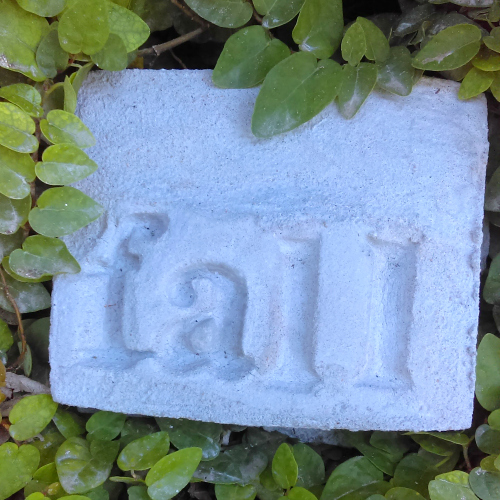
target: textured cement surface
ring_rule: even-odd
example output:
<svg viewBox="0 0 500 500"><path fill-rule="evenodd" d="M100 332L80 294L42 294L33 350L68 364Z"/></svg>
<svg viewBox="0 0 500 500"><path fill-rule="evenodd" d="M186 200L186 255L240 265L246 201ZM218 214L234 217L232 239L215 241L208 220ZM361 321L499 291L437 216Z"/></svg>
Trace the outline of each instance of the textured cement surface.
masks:
<svg viewBox="0 0 500 500"><path fill-rule="evenodd" d="M463 103L457 99L457 83L424 78L407 98L375 92L353 120L343 120L333 105L293 132L267 140L254 138L249 128L256 90L219 90L211 84L211 71L127 71L119 73L93 72L80 92L79 114L95 135L98 144L88 152L100 167L97 173L75 185L104 205L108 214L65 240L82 265L82 273L55 279L50 346L52 391L55 401L85 407L246 425L327 429L440 430L468 428L472 414L485 166L488 152L486 104L482 98Z"/></svg>

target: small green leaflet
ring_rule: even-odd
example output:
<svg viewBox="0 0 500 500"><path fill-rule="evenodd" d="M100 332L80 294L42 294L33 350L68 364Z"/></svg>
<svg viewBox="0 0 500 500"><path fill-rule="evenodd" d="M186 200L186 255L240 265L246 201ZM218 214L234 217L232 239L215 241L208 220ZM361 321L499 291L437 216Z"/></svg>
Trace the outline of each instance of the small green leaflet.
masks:
<svg viewBox="0 0 500 500"><path fill-rule="evenodd" d="M77 116L66 111L60 110L52 110L47 115L47 119L40 122L40 127L42 132L47 139L54 144L62 144L60 143L72 144L80 148L87 148L95 145L95 139L90 131Z"/></svg>
<svg viewBox="0 0 500 500"><path fill-rule="evenodd" d="M62 12L66 5L66 0L17 0L17 2L23 9L27 11L35 14L42 17L54 17Z"/></svg>
<svg viewBox="0 0 500 500"><path fill-rule="evenodd" d="M61 48L59 41L57 28L59 22L55 22L50 25L50 30L42 39L36 51L36 61L41 70L50 78L56 77L59 71L63 71L67 67L69 59L68 53Z"/></svg>
<svg viewBox="0 0 500 500"><path fill-rule="evenodd" d="M90 440L96 439L104 441L110 441L117 437L123 428L126 419L126 415L116 413L107 411L100 411L93 414L87 422L86 425L86 429L88 433L87 439Z"/></svg>
<svg viewBox="0 0 500 500"><path fill-rule="evenodd" d="M272 460L272 474L275 481L280 487L286 490L296 485L298 478L298 466L293 454L291 446L286 443L282 443L278 448Z"/></svg>
<svg viewBox="0 0 500 500"><path fill-rule="evenodd" d="M494 76L491 72L483 71L473 66L462 81L458 94L459 99L469 99L482 93L489 89L494 80Z"/></svg>
<svg viewBox="0 0 500 500"><path fill-rule="evenodd" d="M19 83L0 88L0 97L3 98L16 105L31 116L40 118L43 114L43 110L40 105L42 100L40 94L33 86L25 84Z"/></svg>
<svg viewBox="0 0 500 500"><path fill-rule="evenodd" d="M366 40L363 28L359 23L354 22L347 30L342 40L341 49L343 59L347 61L349 65L355 66L359 64L366 52Z"/></svg>
<svg viewBox="0 0 500 500"><path fill-rule="evenodd" d="M150 434L135 440L128 444L121 452L117 460L117 464L123 471L134 470L147 470L154 466L157 462L168 454L170 442L168 433L163 431Z"/></svg>
<svg viewBox="0 0 500 500"><path fill-rule="evenodd" d="M40 454L34 446L30 445L23 445L19 447L14 443L8 442L0 446L0 499L6 499L26 486L31 479L39 464L40 460Z"/></svg>
<svg viewBox="0 0 500 500"><path fill-rule="evenodd" d="M18 441L24 441L32 438L39 434L51 421L59 405L53 401L51 396L47 394L41 394L39 395L27 396L20 400L12 409L9 416L11 424L9 431L11 437Z"/></svg>
<svg viewBox="0 0 500 500"><path fill-rule="evenodd" d="M338 103L341 114L347 119L354 117L374 88L377 81L377 68L374 64L368 63L361 63L356 67L349 65L345 65L342 70L342 81L340 89L338 93Z"/></svg>
<svg viewBox="0 0 500 500"><path fill-rule="evenodd" d="M299 12L304 4L304 0L254 0L253 4L256 10L260 15L264 16L262 22L262 26L269 29L278 27L291 21Z"/></svg>
<svg viewBox="0 0 500 500"><path fill-rule="evenodd" d="M121 37L111 32L104 46L99 51L92 55L92 61L102 69L110 71L119 71L124 69L127 67L128 63L127 51L124 43Z"/></svg>
<svg viewBox="0 0 500 500"><path fill-rule="evenodd" d="M134 51L144 43L148 38L150 34L150 30L148 26L140 17L130 10L114 3L111 2L109 16L109 25L110 33L113 34L118 35L123 41L126 53Z"/></svg>
<svg viewBox="0 0 500 500"><path fill-rule="evenodd" d="M377 81L377 85L381 88L387 91L402 96L407 96L412 92L415 70L412 65L412 61L410 51L405 47L397 46L391 47L389 57L386 62L377 64L378 76Z"/></svg>
<svg viewBox="0 0 500 500"><path fill-rule="evenodd" d="M186 0L187 5L202 18L218 26L225 28L237 28L247 23L252 16L253 12L252 5L244 0Z"/></svg>
<svg viewBox="0 0 500 500"><path fill-rule="evenodd" d="M0 144L19 153L32 153L38 149L38 141L33 135L35 131L35 124L31 117L24 111L14 104L2 102L0 105Z"/></svg>
<svg viewBox="0 0 500 500"><path fill-rule="evenodd" d="M41 283L26 283L18 281L7 275L5 277L9 292L15 301L21 313L28 313L50 308L50 294ZM15 312L5 293L3 283L0 282L0 307L10 312Z"/></svg>
<svg viewBox="0 0 500 500"><path fill-rule="evenodd" d="M28 215L31 208L31 196L28 196L22 199L12 199L0 194L0 233L2 234L9 235L15 233L19 227L25 224L28 219Z"/></svg>
<svg viewBox="0 0 500 500"><path fill-rule="evenodd" d="M35 178L35 165L30 155L23 153L17 153L0 145L0 193L10 198L21 200L30 195L30 184Z"/></svg>
<svg viewBox="0 0 500 500"><path fill-rule="evenodd" d="M476 370L476 396L480 404L487 410L492 411L500 408L500 339L494 335L488 333L483 338L478 348Z"/></svg>
<svg viewBox="0 0 500 500"><path fill-rule="evenodd" d="M469 483L468 474L462 471L455 470L447 473L438 475L434 480L429 482L429 493L432 500L448 500L455 498L462 500L479 500L470 488Z"/></svg>

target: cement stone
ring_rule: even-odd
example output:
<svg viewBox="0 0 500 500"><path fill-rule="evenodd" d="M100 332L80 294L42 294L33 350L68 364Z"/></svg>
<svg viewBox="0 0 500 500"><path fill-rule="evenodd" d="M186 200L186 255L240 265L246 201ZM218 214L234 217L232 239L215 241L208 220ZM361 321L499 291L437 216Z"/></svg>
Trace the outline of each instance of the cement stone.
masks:
<svg viewBox="0 0 500 500"><path fill-rule="evenodd" d="M56 401L83 407L256 426L323 429L442 430L468 428L472 416L485 168L488 150L485 100L458 101L457 83L423 78L408 98L375 92L353 120L343 120L333 105L295 131L267 140L256 139L249 130L256 90L220 90L211 85L211 71L156 71L130 70L119 73L92 72L79 94L79 114L98 139L90 154L100 167L97 173L75 185L107 208L106 216L65 240L83 268L79 275L57 277L54 285L50 350L52 392Z"/></svg>

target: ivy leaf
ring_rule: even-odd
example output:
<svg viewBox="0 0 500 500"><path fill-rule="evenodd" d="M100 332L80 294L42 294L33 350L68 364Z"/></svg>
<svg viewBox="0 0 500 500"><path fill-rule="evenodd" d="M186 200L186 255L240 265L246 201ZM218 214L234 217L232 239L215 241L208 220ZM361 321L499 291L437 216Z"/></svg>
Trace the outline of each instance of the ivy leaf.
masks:
<svg viewBox="0 0 500 500"><path fill-rule="evenodd" d="M251 19L253 12L251 4L244 0L186 0L187 5L202 18L218 26L225 28L237 28L244 25Z"/></svg>
<svg viewBox="0 0 500 500"><path fill-rule="evenodd" d="M133 470L143 470L150 469L157 462L168 454L170 443L168 432L162 432L153 433L135 440L128 444L121 452L117 460L117 464L120 469L124 471Z"/></svg>
<svg viewBox="0 0 500 500"><path fill-rule="evenodd" d="M454 452L457 446L456 444L448 441L442 440L437 437L430 435L421 433L423 434L415 434L411 435L412 439L417 443L425 450L436 455L443 456L451 456Z"/></svg>
<svg viewBox="0 0 500 500"><path fill-rule="evenodd" d="M51 188L43 192L37 201L37 206L30 211L29 216L29 221L32 228L37 232L45 236L57 237L70 234L83 227L100 217L104 211L102 206L80 191L68 186L63 187Z"/></svg>
<svg viewBox="0 0 500 500"><path fill-rule="evenodd" d="M396 487L390 489L385 495L384 500L424 500L424 497L419 493L414 490L408 488L400 487Z"/></svg>
<svg viewBox="0 0 500 500"><path fill-rule="evenodd" d="M9 265L12 271L21 277L33 279L38 279L66 273L74 274L80 272L80 266L68 250L64 242L58 239L39 235L35 235L29 237L25 240L21 249L14 250L10 255L9 260Z"/></svg>
<svg viewBox="0 0 500 500"><path fill-rule="evenodd" d="M13 345L14 341L12 334L8 325L4 320L0 320L0 351L6 351Z"/></svg>
<svg viewBox="0 0 500 500"><path fill-rule="evenodd" d="M46 19L25 11L15 2L11 0L0 2L0 18L2 21L2 29L0 32L0 67L21 73L36 81L43 81L46 77L37 65L35 58L36 49L43 36L49 29L49 25Z"/></svg>
<svg viewBox="0 0 500 500"><path fill-rule="evenodd" d="M121 447L125 447L128 444L137 439L158 431L158 427L147 419L139 418L128 418L126 421L120 434L120 443Z"/></svg>
<svg viewBox="0 0 500 500"><path fill-rule="evenodd" d="M256 10L260 15L264 16L262 22L262 26L269 29L278 27L291 21L299 12L304 4L304 0L254 0L253 4Z"/></svg>
<svg viewBox="0 0 500 500"><path fill-rule="evenodd" d="M222 433L222 425L215 423L207 423L185 419L180 419L158 418L157 421L162 431L168 432L172 444L179 449L190 448L198 448L202 449L202 460L211 460L218 456L220 449L220 437Z"/></svg>
<svg viewBox="0 0 500 500"><path fill-rule="evenodd" d="M0 88L0 97L1 97L14 104L30 115L38 118L43 115L43 108L40 106L41 102L41 95L33 86L21 83L17 84L14 84Z"/></svg>
<svg viewBox="0 0 500 500"><path fill-rule="evenodd" d="M9 198L1 194L0 195L0 234L10 235L16 232L18 228L26 223L31 206L31 196L18 200Z"/></svg>
<svg viewBox="0 0 500 500"><path fill-rule="evenodd" d="M0 499L3 500L11 496L25 486L31 479L38 466L40 459L40 455L37 449L31 445L23 445L19 447L13 443L9 442L0 446Z"/></svg>
<svg viewBox="0 0 500 500"><path fill-rule="evenodd" d="M500 254L495 256L491 263L488 274L483 291L483 297L486 302L490 304L500 304ZM494 191L495 186L492 185L493 177L487 187L487 203L488 208L497 208L492 206L494 204L490 201L490 206L488 206L488 198L493 197L494 193L488 193L488 191ZM497 173L496 171L493 178Z"/></svg>
<svg viewBox="0 0 500 500"><path fill-rule="evenodd" d="M270 35L262 26L249 26L240 30L228 39L214 69L212 76L213 83L219 88L247 88L255 86L262 82L271 68L290 55L290 50L284 43Z"/></svg>
<svg viewBox="0 0 500 500"><path fill-rule="evenodd" d="M0 105L0 144L19 153L32 153L38 149L38 140L32 135L35 131L35 124L29 115L14 104L2 102Z"/></svg>
<svg viewBox="0 0 500 500"><path fill-rule="evenodd" d="M500 339L491 334L486 334L483 338L478 348L477 354L476 375L476 396L480 404L489 411L492 411L500 408Z"/></svg>
<svg viewBox="0 0 500 500"><path fill-rule="evenodd" d="M307 51L313 53L318 59L327 59L336 51L341 42L344 23L343 18L342 0L306 0L301 10L296 24L292 32L293 39L299 46L301 51Z"/></svg>
<svg viewBox="0 0 500 500"><path fill-rule="evenodd" d="M103 441L111 441L119 435L124 425L126 419L126 415L105 411L98 411L92 415L86 424L86 429L88 433L87 439L91 440L96 439Z"/></svg>
<svg viewBox="0 0 500 500"><path fill-rule="evenodd" d="M147 487L143 486L133 486L127 489L128 496L128 500L150 500L150 498L147 493Z"/></svg>
<svg viewBox="0 0 500 500"><path fill-rule="evenodd" d="M82 52L88 55L94 54L103 48L109 35L109 3L101 0L74 0L61 16L58 29L59 41L62 48L67 52L74 54Z"/></svg>
<svg viewBox="0 0 500 500"><path fill-rule="evenodd" d="M252 485L248 485L242 486L234 484L215 484L215 495L217 500L253 500L256 496L256 488Z"/></svg>
<svg viewBox="0 0 500 500"><path fill-rule="evenodd" d="M342 463L333 471L328 480L321 496L321 500L337 500L364 489L369 486L377 484L383 480L383 473L377 468L365 457L354 457Z"/></svg>
<svg viewBox="0 0 500 500"><path fill-rule="evenodd" d="M354 66L358 65L365 54L367 48L365 34L363 29L359 23L354 22L347 30L342 40L341 49L343 59L347 61L350 65Z"/></svg>
<svg viewBox="0 0 500 500"><path fill-rule="evenodd" d="M338 92L341 82L342 74L339 65L331 60L317 61L313 54L306 52L299 52L285 59L274 67L267 75L257 99L252 119L252 131L258 137L265 138L294 129L312 118L333 101Z"/></svg>
<svg viewBox="0 0 500 500"><path fill-rule="evenodd" d="M282 443L278 448L274 456L272 463L272 474L275 481L280 487L287 490L296 485L298 478L298 466L293 454L291 446L286 443Z"/></svg>
<svg viewBox="0 0 500 500"><path fill-rule="evenodd" d="M76 111L77 101L77 96L76 92L71 83L70 78L66 76L63 84L64 94L64 111L71 113L73 113Z"/></svg>
<svg viewBox="0 0 500 500"><path fill-rule="evenodd" d="M21 247L22 242L24 238L24 233L22 229L20 229L13 234L5 235L0 233L0 260L7 256L14 250Z"/></svg>
<svg viewBox="0 0 500 500"><path fill-rule="evenodd" d="M9 419L12 424L8 430L12 438L18 441L23 441L34 438L37 435L50 423L59 405L53 401L51 396L47 394L39 394L25 397L15 404L9 415Z"/></svg>
<svg viewBox="0 0 500 500"><path fill-rule="evenodd" d="M92 61L79 68L75 73L70 76L71 82L76 92L78 93L83 83L87 77L94 64Z"/></svg>
<svg viewBox="0 0 500 500"><path fill-rule="evenodd" d="M404 487L415 490L423 496L428 497L428 487L429 481L433 480L438 473L438 469L422 457L416 454L409 454L400 461L396 468L393 479L393 486L398 487Z"/></svg>
<svg viewBox="0 0 500 500"><path fill-rule="evenodd" d="M150 34L149 26L136 14L130 10L114 3L112 3L110 8L109 17L109 28L111 33L119 36L123 42L126 53L133 51L146 42Z"/></svg>
<svg viewBox="0 0 500 500"><path fill-rule="evenodd" d="M325 466L323 460L320 455L309 446L305 444L300 443L293 446L293 454L298 467L298 477L296 485L297 487L310 488L323 483L325 479Z"/></svg>
<svg viewBox="0 0 500 500"><path fill-rule="evenodd" d="M21 313L28 313L50 308L50 295L42 284L38 283L25 283L15 280L9 276L5 276L8 289L10 294L15 301ZM0 283L0 307L10 312L15 312L5 293L4 287L3 283Z"/></svg>
<svg viewBox="0 0 500 500"><path fill-rule="evenodd" d="M35 178L35 165L29 154L19 153L1 146L0 147L0 193L10 198L20 200L25 198L30 195L30 184Z"/></svg>
<svg viewBox="0 0 500 500"><path fill-rule="evenodd" d="M87 154L77 147L69 144L59 144L48 147L44 152L42 156L42 162L37 163L35 168L36 174L40 180L49 185L64 185L79 181L96 171L97 167L96 163L90 159Z"/></svg>
<svg viewBox="0 0 500 500"><path fill-rule="evenodd" d="M147 475L145 480L148 487L148 494L152 500L168 500L176 495L188 484L202 457L202 450L199 448L186 448L168 455L156 463L150 470Z"/></svg>
<svg viewBox="0 0 500 500"><path fill-rule="evenodd" d="M500 27L496 27L491 30L490 35L483 38L483 40L486 46L490 49L496 52L500 52Z"/></svg>
<svg viewBox="0 0 500 500"><path fill-rule="evenodd" d="M410 51L405 47L397 46L391 47L388 60L384 63L377 64L378 76L377 85L387 91L402 96L407 96L412 92L415 70L412 65L412 61Z"/></svg>
<svg viewBox="0 0 500 500"><path fill-rule="evenodd" d="M469 71L463 80L459 89L458 96L461 99L469 99L481 94L489 89L494 80L494 76L491 72L483 71L474 66Z"/></svg>
<svg viewBox="0 0 500 500"><path fill-rule="evenodd" d="M480 47L482 35L481 30L476 26L469 24L461 24L449 27L441 31L431 38L429 42L417 53L413 60L413 66L419 69L436 71L451 70L459 68L469 62L478 52Z"/></svg>
<svg viewBox="0 0 500 500"><path fill-rule="evenodd" d="M60 483L66 492L72 494L85 493L94 488L96 488L105 482L109 475L111 470L119 448L119 443L115 441L101 441L97 440L87 441L78 437L72 437L64 442L59 448L56 454L55 461Z"/></svg>
<svg viewBox="0 0 500 500"><path fill-rule="evenodd" d="M120 71L126 69L128 62L127 51L124 43L121 37L115 34L111 33L102 49L92 55L92 61L102 69L110 71Z"/></svg>
<svg viewBox="0 0 500 500"><path fill-rule="evenodd" d="M482 47L478 54L472 60L472 65L480 70L487 71L491 72L500 70L500 54L492 51L485 47Z"/></svg>
<svg viewBox="0 0 500 500"><path fill-rule="evenodd" d="M169 1L145 0L132 0L129 8L144 20L148 25L151 31L152 32L165 30L172 27L173 21L172 17L176 7Z"/></svg>
<svg viewBox="0 0 500 500"><path fill-rule="evenodd" d="M361 63L356 67L349 65L343 66L342 73L342 81L340 89L338 93L338 103L341 114L347 119L354 117L374 88L377 81L377 67L370 63Z"/></svg>
<svg viewBox="0 0 500 500"><path fill-rule="evenodd" d="M366 54L367 59L381 63L385 62L389 56L390 52L389 42L381 30L371 21L362 17L358 17L356 22L360 24L364 32L366 41Z"/></svg>
<svg viewBox="0 0 500 500"><path fill-rule="evenodd" d="M317 500L317 497L312 493L306 489L302 487L294 487L289 491L287 496L292 500Z"/></svg>
<svg viewBox="0 0 500 500"><path fill-rule="evenodd" d="M479 449L485 453L492 455L496 455L500 454L500 431L495 429L491 427L487 424L483 424L476 429L475 436L476 443Z"/></svg>
<svg viewBox="0 0 500 500"><path fill-rule="evenodd" d="M57 29L59 22L55 22L50 25L50 30L42 39L36 51L36 61L41 71L46 74L48 78L53 78L57 76L58 72L67 69L69 58L68 53L61 48Z"/></svg>
<svg viewBox="0 0 500 500"><path fill-rule="evenodd" d="M472 491L469 486L469 479L468 474L462 471L455 470L455 471L450 472L436 476L435 480L430 481L429 486L429 493L432 500L450 500L450 498L458 498L461 500L478 500Z"/></svg>
<svg viewBox="0 0 500 500"><path fill-rule="evenodd" d="M58 15L65 8L66 4L66 0L17 0L17 3L25 10L32 13L42 17L53 17Z"/></svg>
<svg viewBox="0 0 500 500"><path fill-rule="evenodd" d="M500 496L500 471L493 472L484 470L480 468L474 468L469 475L469 479L470 487L477 496L483 500L497 500Z"/></svg>
<svg viewBox="0 0 500 500"><path fill-rule="evenodd" d="M80 436L85 432L85 428L80 423L81 418L74 414L70 412L58 408L53 418L54 423L61 434L67 439Z"/></svg>
<svg viewBox="0 0 500 500"><path fill-rule="evenodd" d="M41 131L48 140L54 144L66 143L67 144L72 144L80 148L87 148L95 145L95 139L90 131L76 115L62 110L52 110L47 114L47 119L40 122Z"/></svg>

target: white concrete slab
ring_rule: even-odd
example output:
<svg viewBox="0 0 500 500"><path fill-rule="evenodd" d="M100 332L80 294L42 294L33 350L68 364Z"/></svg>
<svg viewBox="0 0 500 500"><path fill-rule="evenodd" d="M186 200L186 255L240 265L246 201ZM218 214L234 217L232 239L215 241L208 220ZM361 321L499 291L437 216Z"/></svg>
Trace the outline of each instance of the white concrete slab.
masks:
<svg viewBox="0 0 500 500"><path fill-rule="evenodd" d="M90 154L100 167L97 173L75 185L107 207L107 216L66 240L83 267L81 274L55 279L50 347L52 392L57 402L116 411L258 426L400 430L443 430L469 427L472 412L485 167L488 149L485 100L458 101L456 83L424 78L407 99L376 92L353 120L345 121L332 106L295 131L266 141L254 138L249 128L256 90L219 90L211 84L211 71L153 71L131 70L119 73L92 73L80 93L79 113L98 140Z"/></svg>

